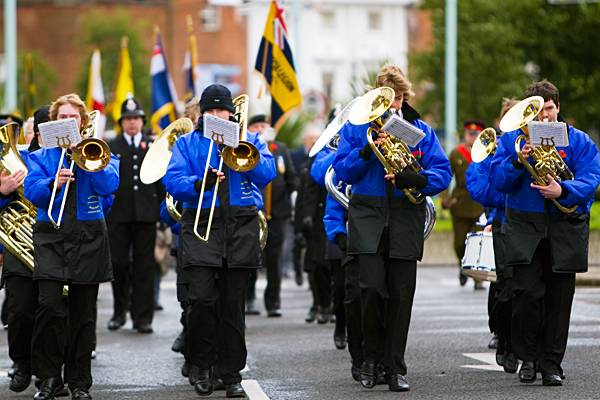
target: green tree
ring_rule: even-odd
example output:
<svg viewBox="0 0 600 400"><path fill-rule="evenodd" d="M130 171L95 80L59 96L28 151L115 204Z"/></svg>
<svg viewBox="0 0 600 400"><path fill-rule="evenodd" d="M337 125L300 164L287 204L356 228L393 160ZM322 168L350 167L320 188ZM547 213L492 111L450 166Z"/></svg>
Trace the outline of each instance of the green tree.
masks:
<svg viewBox="0 0 600 400"><path fill-rule="evenodd" d="M532 81L545 78L556 84L561 92L561 110L566 117L573 120L582 129L597 129L597 116L600 112L600 102L595 95L600 89L600 54L595 47L594 32L600 31L600 4L553 6L542 0L461 0L458 4L458 114L459 122L469 118L479 118L491 125L498 114L502 97L523 97L524 88ZM424 92L418 104L420 111L429 114L437 121L443 121L445 35L444 0L424 0L421 7L430 12L433 25L434 44L431 49L410 55L410 76Z"/></svg>
<svg viewBox="0 0 600 400"><path fill-rule="evenodd" d="M125 10L120 9L116 11L92 10L82 15L79 20L81 28L81 45L83 54L89 54L83 61L80 75L77 84L78 91L84 95L87 94L88 79L90 60L93 49L97 47L101 50L102 66L102 78L107 102L111 102L113 98L113 91L116 80L117 68L119 57L121 37L127 36L134 80L135 96L140 101L143 108L148 112L151 106L150 89L149 64L150 50L142 39L151 31L151 27L146 23L135 18Z"/></svg>
<svg viewBox="0 0 600 400"><path fill-rule="evenodd" d="M24 118L28 117L24 108L27 82L25 63L26 54L31 53L33 69L33 81L35 85L35 93L33 106L33 110L45 104L49 104L53 99L53 91L58 79L57 73L44 59L44 58L34 51L19 51L17 63L18 63L18 105L21 113Z"/></svg>

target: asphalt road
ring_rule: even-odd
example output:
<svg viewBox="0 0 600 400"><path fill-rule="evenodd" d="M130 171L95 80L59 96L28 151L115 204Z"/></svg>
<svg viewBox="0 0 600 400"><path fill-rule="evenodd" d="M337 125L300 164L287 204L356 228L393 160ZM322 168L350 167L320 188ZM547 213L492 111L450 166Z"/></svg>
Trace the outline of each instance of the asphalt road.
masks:
<svg viewBox="0 0 600 400"><path fill-rule="evenodd" d="M600 288L578 288L573 309L568 350L563 365L567 378L562 388L542 388L540 380L531 385L520 384L516 375L506 374L493 364L493 352L486 347L489 340L486 309L487 291L473 291L471 282L464 288L460 288L453 268L424 266L419 269L417 290L407 351L408 375L412 388L409 393L391 393L383 385L371 390L362 389L350 376L350 361L347 351L335 350L332 338L332 325L307 324L303 321L310 302L307 287L296 287L292 280L285 280L283 288L283 318L270 320L263 315L247 319L247 338L249 354L244 384L254 400L277 399L388 399L395 398L420 399L600 399ZM169 349L179 330L179 307L176 301L174 278L170 274L162 284L161 302L166 310L155 314L154 335L142 335L132 331L130 322L119 332L109 332L105 326L112 313L110 285L102 285L98 308L98 357L93 362L94 385L91 392L94 399L194 399L198 397L180 373L182 357ZM0 399L30 399L34 392L33 386L19 395L8 391L8 378L0 378ZM11 364L7 352L5 332L0 332L0 375L4 375ZM209 398L225 398L224 392L217 392ZM264 281L260 279L258 294L264 286Z"/></svg>

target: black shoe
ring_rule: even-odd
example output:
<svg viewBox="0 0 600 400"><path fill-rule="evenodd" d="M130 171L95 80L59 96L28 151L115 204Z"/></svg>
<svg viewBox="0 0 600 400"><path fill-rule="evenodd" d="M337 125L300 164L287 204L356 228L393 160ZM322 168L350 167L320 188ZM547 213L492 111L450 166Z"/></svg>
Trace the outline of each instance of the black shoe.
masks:
<svg viewBox="0 0 600 400"><path fill-rule="evenodd" d="M376 385L383 385L388 383L387 378L387 374L383 365L384 364L379 363L376 368Z"/></svg>
<svg viewBox="0 0 600 400"><path fill-rule="evenodd" d="M87 389L79 388L75 388L71 390L71 394L72 400L85 399L89 399L91 400L92 398Z"/></svg>
<svg viewBox="0 0 600 400"><path fill-rule="evenodd" d="M91 354L90 356L92 360L95 360L97 356L97 352L96 350L92 350Z"/></svg>
<svg viewBox="0 0 600 400"><path fill-rule="evenodd" d="M248 300L246 303L246 307L245 314L248 315L260 315L260 311L256 308L254 301L255 300Z"/></svg>
<svg viewBox="0 0 600 400"><path fill-rule="evenodd" d="M109 321L107 326L109 330L117 330L121 328L126 323L126 319L125 315L114 315Z"/></svg>
<svg viewBox="0 0 600 400"><path fill-rule="evenodd" d="M154 310L157 311L163 311L164 309L164 308L160 303L156 303L154 306Z"/></svg>
<svg viewBox="0 0 600 400"><path fill-rule="evenodd" d="M331 314L328 309L320 309L317 313L317 323L320 324L325 324L329 322L331 318Z"/></svg>
<svg viewBox="0 0 600 400"><path fill-rule="evenodd" d="M10 382L9 389L14 392L19 393L27 389L31 382L31 375L30 371L20 370L22 369L18 369L14 371L14 372Z"/></svg>
<svg viewBox="0 0 600 400"><path fill-rule="evenodd" d="M305 318L305 322L309 323L313 323L316 319L316 317L317 313L315 309L311 308L308 312Z"/></svg>
<svg viewBox="0 0 600 400"><path fill-rule="evenodd" d="M505 354L504 353L500 353L496 352L495 357L495 358L497 365L502 366L504 365Z"/></svg>
<svg viewBox="0 0 600 400"><path fill-rule="evenodd" d="M186 361L185 361L181 368L181 372L182 376L188 378L189 376L190 364Z"/></svg>
<svg viewBox="0 0 600 400"><path fill-rule="evenodd" d="M532 361L524 361L519 371L519 378L521 382L526 383L533 383L536 379L536 372L535 363Z"/></svg>
<svg viewBox="0 0 600 400"><path fill-rule="evenodd" d="M387 379L390 391L397 392L405 392L410 390L410 386L405 376L398 374L387 374Z"/></svg>
<svg viewBox="0 0 600 400"><path fill-rule="evenodd" d="M172 351L178 353L183 353L185 349L185 331L182 331L174 341L171 348Z"/></svg>
<svg viewBox="0 0 600 400"><path fill-rule="evenodd" d="M376 384L376 365L374 361L369 360L365 360L361 366L360 375L360 381L361 385L365 388L372 389Z"/></svg>
<svg viewBox="0 0 600 400"><path fill-rule="evenodd" d="M62 389L57 390L55 397L67 397L70 395L69 391L67 387L63 386Z"/></svg>
<svg viewBox="0 0 600 400"><path fill-rule="evenodd" d="M483 282L479 281L475 281L474 284L474 290L476 291L480 290L484 290L485 288L483 284Z"/></svg>
<svg viewBox="0 0 600 400"><path fill-rule="evenodd" d="M360 367L358 366L352 365L351 368L351 375L354 380L358 382L360 381Z"/></svg>
<svg viewBox="0 0 600 400"><path fill-rule="evenodd" d="M226 386L222 380L223 379L215 377L213 380L213 390L216 391L221 391L226 390Z"/></svg>
<svg viewBox="0 0 600 400"><path fill-rule="evenodd" d="M138 333L149 334L153 333L153 329L150 323L134 323L133 328L133 329L137 330Z"/></svg>
<svg viewBox="0 0 600 400"><path fill-rule="evenodd" d="M295 281L298 287L303 285L303 276L302 272L296 273L295 276Z"/></svg>
<svg viewBox="0 0 600 400"><path fill-rule="evenodd" d="M498 345L498 338L497 334L493 334L493 335L488 344L488 348L491 349L497 349Z"/></svg>
<svg viewBox="0 0 600 400"><path fill-rule="evenodd" d="M270 317L281 317L282 315L281 311L282 310L278 309L267 310L267 316Z"/></svg>
<svg viewBox="0 0 600 400"><path fill-rule="evenodd" d="M460 286L465 286L467 282L468 277L467 276L463 274L461 270L459 270L459 280Z"/></svg>
<svg viewBox="0 0 600 400"><path fill-rule="evenodd" d="M195 365L191 365L189 372L189 381L192 386L194 386L196 393L201 396L207 396L213 393L213 386L212 382L213 380L212 373L212 369L201 369Z"/></svg>
<svg viewBox="0 0 600 400"><path fill-rule="evenodd" d="M503 367L505 372L512 374L516 373L518 368L518 359L516 355L516 354L511 352L511 353L506 354L504 357Z"/></svg>
<svg viewBox="0 0 600 400"><path fill-rule="evenodd" d="M334 342L335 346L337 349L342 350L346 348L347 343L347 339L345 335L344 334L340 335L336 335L334 331Z"/></svg>
<svg viewBox="0 0 600 400"><path fill-rule="evenodd" d="M53 399L58 391L64 389L64 385L61 377L55 377L42 380L40 384L39 391L34 395L33 400L49 400Z"/></svg>
<svg viewBox="0 0 600 400"><path fill-rule="evenodd" d="M241 384L242 383L232 383L234 384L225 385L226 395L227 398L247 398L246 392L244 390Z"/></svg>
<svg viewBox="0 0 600 400"><path fill-rule="evenodd" d="M559 374L550 374L542 373L542 380L543 386L562 386L562 380Z"/></svg>

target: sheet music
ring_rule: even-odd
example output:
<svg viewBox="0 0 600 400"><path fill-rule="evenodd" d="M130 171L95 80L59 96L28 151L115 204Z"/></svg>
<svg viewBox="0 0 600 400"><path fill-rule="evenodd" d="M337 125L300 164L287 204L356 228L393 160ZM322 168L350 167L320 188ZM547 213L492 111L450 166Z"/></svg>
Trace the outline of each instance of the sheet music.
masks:
<svg viewBox="0 0 600 400"><path fill-rule="evenodd" d="M530 143L534 146L545 145L553 145L557 147L565 147L569 146L567 126L564 122L546 122L532 121L528 123L528 127Z"/></svg>
<svg viewBox="0 0 600 400"><path fill-rule="evenodd" d="M236 122L228 121L206 113L203 117L204 124L203 131L205 137L214 141L220 144L223 144L230 147L237 148L239 144L239 133L240 127Z"/></svg>
<svg viewBox="0 0 600 400"><path fill-rule="evenodd" d="M408 145L415 148L421 140L425 137L425 133L420 129L414 126L396 114L393 114L386 122L381 129L390 134L403 141Z"/></svg>
<svg viewBox="0 0 600 400"><path fill-rule="evenodd" d="M71 145L78 144L81 140L81 136L75 118L69 118L67 119L62 119L39 124L39 129L42 140L42 147L46 148L67 147Z"/></svg>

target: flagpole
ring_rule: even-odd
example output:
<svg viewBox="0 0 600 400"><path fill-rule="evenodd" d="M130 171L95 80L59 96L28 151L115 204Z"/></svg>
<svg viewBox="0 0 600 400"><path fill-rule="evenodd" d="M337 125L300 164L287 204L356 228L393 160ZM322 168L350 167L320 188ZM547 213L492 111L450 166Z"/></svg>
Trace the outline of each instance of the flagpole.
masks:
<svg viewBox="0 0 600 400"><path fill-rule="evenodd" d="M5 111L11 112L17 108L17 34L16 23L17 19L16 6L16 0L4 0L4 41L6 73L4 104Z"/></svg>

